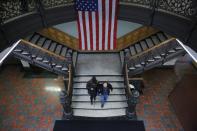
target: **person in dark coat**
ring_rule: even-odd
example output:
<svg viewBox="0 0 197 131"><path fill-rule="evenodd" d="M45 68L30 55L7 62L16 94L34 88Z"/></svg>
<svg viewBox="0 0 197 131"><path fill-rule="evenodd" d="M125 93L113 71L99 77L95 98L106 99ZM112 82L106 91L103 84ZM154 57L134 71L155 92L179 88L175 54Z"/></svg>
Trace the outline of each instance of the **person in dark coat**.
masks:
<svg viewBox="0 0 197 131"><path fill-rule="evenodd" d="M101 94L101 93L103 89L103 82L98 82L97 87L97 95Z"/></svg>
<svg viewBox="0 0 197 131"><path fill-rule="evenodd" d="M106 103L107 100L111 90L112 92L113 90L113 88L111 84L107 82L104 82L102 88L100 88L99 93L102 95L100 96L101 102L101 107L103 108L105 103Z"/></svg>
<svg viewBox="0 0 197 131"><path fill-rule="evenodd" d="M90 94L90 100L92 105L93 103L93 99L94 101L95 102L97 94L97 87L98 81L97 81L95 76L93 76L91 80L88 81L86 87L88 91L89 96Z"/></svg>

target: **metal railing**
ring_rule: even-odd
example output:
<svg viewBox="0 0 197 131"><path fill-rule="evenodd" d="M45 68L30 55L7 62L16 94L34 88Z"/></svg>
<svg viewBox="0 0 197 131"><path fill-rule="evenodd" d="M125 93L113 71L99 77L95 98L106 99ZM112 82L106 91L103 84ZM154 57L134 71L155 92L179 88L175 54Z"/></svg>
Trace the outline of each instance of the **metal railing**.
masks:
<svg viewBox="0 0 197 131"><path fill-rule="evenodd" d="M1 66L3 62L11 53L14 49L21 41L22 40L18 40L18 41L14 43L11 47L6 48L4 51L0 52L0 66Z"/></svg>
<svg viewBox="0 0 197 131"><path fill-rule="evenodd" d="M126 5L130 5L139 6L143 7L160 11L164 12L178 16L179 16L183 17L188 18L195 15L197 10L195 4L196 1L194 0L120 0L120 4Z"/></svg>
<svg viewBox="0 0 197 131"><path fill-rule="evenodd" d="M136 104L137 104L135 100L136 99L130 88L129 83L128 73L128 69L127 64L125 64L124 69L124 78L125 76L124 81L125 89L127 100L128 108L127 106L126 112L126 116L130 119L131 119L135 120L136 118L136 110L135 112Z"/></svg>
<svg viewBox="0 0 197 131"><path fill-rule="evenodd" d="M126 63L124 66L124 82L126 95L127 99L130 99L132 94L129 86L129 82L128 73L128 68Z"/></svg>
<svg viewBox="0 0 197 131"><path fill-rule="evenodd" d="M69 76L67 90L67 95L72 99L73 83L73 75L74 77L73 73L74 75L73 67L70 63L69 65Z"/></svg>
<svg viewBox="0 0 197 131"><path fill-rule="evenodd" d="M53 72L57 74L64 75L68 75L68 73L62 68L68 68L68 65L72 63L72 58L70 57L64 57L56 54L50 51L33 44L30 42L23 40L20 41L20 42L15 48L12 52L13 56L19 59L21 59L29 62L30 63L45 69ZM41 57L39 58L43 60L37 60L36 57ZM21 52L25 51L27 53L26 55ZM56 67L56 65L62 66L60 67ZM45 63L44 60L49 61ZM18 50L20 51L15 51Z"/></svg>
<svg viewBox="0 0 197 131"><path fill-rule="evenodd" d="M31 12L39 12L39 8L41 7L46 10L51 8L64 6L73 5L74 5L74 0L4 0L0 2L0 14L2 23L3 23L8 20L25 14ZM197 11L196 6L195 0L148 0L120 0L120 3L118 4L125 5L131 5L143 7L147 8L164 12L178 16L186 18L189 18L195 15Z"/></svg>
<svg viewBox="0 0 197 131"><path fill-rule="evenodd" d="M66 83L68 84L64 86L66 86L66 91L64 91L62 97L61 95L61 99L64 101L62 103L61 101L64 110L63 119L68 119L72 118L72 115L73 113L71 105L72 105L72 98L73 86L73 82L74 72L72 64L69 64L69 69L68 73L69 71L68 79Z"/></svg>
<svg viewBox="0 0 197 131"><path fill-rule="evenodd" d="M131 61L134 59L138 58L138 57L148 53L161 47L168 44L169 43L176 40L175 38L171 38L167 40L162 42L159 44L150 48L149 48L146 50L140 53L134 55L127 58L126 61L126 62L130 63L128 62Z"/></svg>
<svg viewBox="0 0 197 131"><path fill-rule="evenodd" d="M50 8L53 8L61 6L73 5L74 4L74 0L2 0L0 3L0 9L1 23L4 23L12 19L28 13L37 12L39 12L40 9L39 8L41 7L46 10Z"/></svg>
<svg viewBox="0 0 197 131"><path fill-rule="evenodd" d="M136 105L138 102L139 93L138 91L134 89L132 92L129 85L129 81L128 70L127 64L125 64L124 69L124 78L125 76L124 81L125 89L127 100L128 108L127 106L126 112L126 116L130 119L135 120L137 119L136 114ZM136 94L137 91L137 96Z"/></svg>
<svg viewBox="0 0 197 131"><path fill-rule="evenodd" d="M30 12L35 12L36 10L36 0L3 0L2 2L1 0L0 6L0 10L1 22L3 23L9 20L22 15L26 14Z"/></svg>
<svg viewBox="0 0 197 131"><path fill-rule="evenodd" d="M35 48L43 52L44 53L49 55L52 56L56 57L61 60L65 61L69 61L69 64L71 59L70 57L64 57L60 55L55 54L55 53L41 47L31 43L32 42L27 41L22 39L20 44L22 44L28 46L30 47L28 48Z"/></svg>

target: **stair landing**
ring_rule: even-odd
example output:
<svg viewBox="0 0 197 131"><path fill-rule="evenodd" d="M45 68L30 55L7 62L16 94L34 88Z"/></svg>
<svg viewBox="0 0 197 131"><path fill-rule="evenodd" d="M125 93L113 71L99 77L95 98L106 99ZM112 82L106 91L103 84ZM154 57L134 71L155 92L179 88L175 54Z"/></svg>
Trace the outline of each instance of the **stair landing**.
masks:
<svg viewBox="0 0 197 131"><path fill-rule="evenodd" d="M122 73L120 58L119 53L93 53L91 54L79 54L78 56L77 65L77 69L76 74L79 75L121 75Z"/></svg>

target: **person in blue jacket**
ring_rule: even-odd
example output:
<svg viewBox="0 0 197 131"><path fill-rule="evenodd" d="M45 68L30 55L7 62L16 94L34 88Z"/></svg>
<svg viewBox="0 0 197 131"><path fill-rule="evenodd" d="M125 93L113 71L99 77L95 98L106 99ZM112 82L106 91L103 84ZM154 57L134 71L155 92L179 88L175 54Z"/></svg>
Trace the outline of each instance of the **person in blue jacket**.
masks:
<svg viewBox="0 0 197 131"><path fill-rule="evenodd" d="M111 84L107 82L104 82L103 85L99 90L99 94L101 94L100 98L101 102L101 107L103 108L105 103L106 103L107 100L111 90L112 92L113 90L113 88Z"/></svg>

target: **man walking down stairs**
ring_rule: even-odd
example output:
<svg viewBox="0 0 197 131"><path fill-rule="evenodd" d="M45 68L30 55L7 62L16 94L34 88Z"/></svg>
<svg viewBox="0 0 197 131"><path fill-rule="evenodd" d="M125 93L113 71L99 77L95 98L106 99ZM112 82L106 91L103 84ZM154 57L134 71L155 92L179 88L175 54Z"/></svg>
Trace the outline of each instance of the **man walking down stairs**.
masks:
<svg viewBox="0 0 197 131"><path fill-rule="evenodd" d="M127 105L125 92L124 85L124 79L122 73L122 69L120 59L120 57L118 53L106 53L98 54L94 53L96 54L79 54L77 62L76 71L75 78L74 76L73 91L72 102L73 116L76 117L109 117L124 116L126 115L126 111ZM93 77L91 76L96 76L96 78L99 82L103 82L107 81L114 87L113 92L111 92L105 105L102 109L101 107L100 96L97 96L96 99L95 104L91 105L87 89L86 90L86 85L88 81Z"/></svg>

